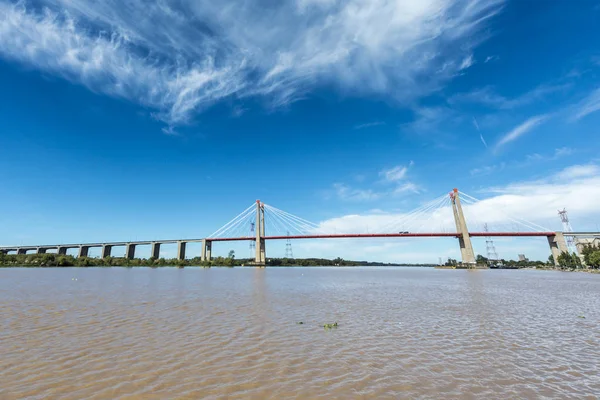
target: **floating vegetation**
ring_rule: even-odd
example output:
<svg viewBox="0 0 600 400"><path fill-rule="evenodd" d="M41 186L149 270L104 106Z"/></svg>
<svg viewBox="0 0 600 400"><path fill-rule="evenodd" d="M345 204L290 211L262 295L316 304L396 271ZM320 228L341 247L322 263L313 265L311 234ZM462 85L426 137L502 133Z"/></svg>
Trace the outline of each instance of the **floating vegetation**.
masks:
<svg viewBox="0 0 600 400"><path fill-rule="evenodd" d="M332 323L331 323L323 325L324 328L327 329L337 328L338 327L338 323L336 322Z"/></svg>
<svg viewBox="0 0 600 400"><path fill-rule="evenodd" d="M299 325L301 325L305 323L301 321L300 321L296 323Z"/></svg>
<svg viewBox="0 0 600 400"><path fill-rule="evenodd" d="M586 317L582 315L578 316L578 318L580 318L585 319Z"/></svg>

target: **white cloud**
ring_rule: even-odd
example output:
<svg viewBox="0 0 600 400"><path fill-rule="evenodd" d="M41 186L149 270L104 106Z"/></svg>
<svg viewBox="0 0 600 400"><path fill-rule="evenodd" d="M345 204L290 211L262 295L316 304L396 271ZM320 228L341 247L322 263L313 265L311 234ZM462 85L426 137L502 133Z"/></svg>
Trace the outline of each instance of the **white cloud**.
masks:
<svg viewBox="0 0 600 400"><path fill-rule="evenodd" d="M406 182L401 184L400 184L393 190L393 194L396 195L404 194L408 192L414 193L418 193L421 191L420 190L419 186L411 182Z"/></svg>
<svg viewBox="0 0 600 400"><path fill-rule="evenodd" d="M472 66L475 62L474 58L472 54L470 54L464 59L463 60L459 68L459 70L463 70L468 68Z"/></svg>
<svg viewBox="0 0 600 400"><path fill-rule="evenodd" d="M571 148L567 147L563 147L555 149L555 153L554 158L560 158L560 157L572 155L574 152L575 151Z"/></svg>
<svg viewBox="0 0 600 400"><path fill-rule="evenodd" d="M349 201L371 201L378 200L385 197L403 195L407 193L419 193L419 186L407 180L407 174L410 168L415 164L411 160L407 166L398 166L388 169L380 171L379 176L383 177L383 182L377 182L387 184L388 188L382 190L364 189L353 188L346 184L342 183L335 183L332 187L336 197L342 200ZM364 182L366 178L365 175L358 175L354 179L359 182ZM390 184L394 187L389 188Z"/></svg>
<svg viewBox="0 0 600 400"><path fill-rule="evenodd" d="M532 130L541 124L548 119L549 115L547 114L545 115L538 115L530 118L504 135L496 145L496 149L497 149L517 139L526 133Z"/></svg>
<svg viewBox="0 0 600 400"><path fill-rule="evenodd" d="M0 0L0 56L22 63L84 85L96 92L125 98L156 110L156 116L170 124L186 123L198 112L228 97L260 96L273 106L285 105L302 97L315 86L325 84L337 86L347 94L378 94L399 102L410 102L437 89L457 73L484 37L481 32L488 20L502 8L503 0L428 0L399 2L395 0L350 0L343 2L331 0L290 0L278 2L232 0L226 4L210 0L154 1L131 0L125 3L115 0L42 0L29 7L22 1L15 3Z"/></svg>
<svg viewBox="0 0 600 400"><path fill-rule="evenodd" d="M585 117L600 110L600 88L597 88L592 92L582 101L575 107L575 110L570 120L576 121Z"/></svg>
<svg viewBox="0 0 600 400"><path fill-rule="evenodd" d="M390 169L384 170L380 172L380 176L381 176L388 182L394 182L405 179L407 175L409 167L413 165L412 160L408 166L396 166Z"/></svg>
<svg viewBox="0 0 600 400"><path fill-rule="evenodd" d="M586 165L575 165L567 168L557 174L556 177L558 180L562 180L569 181L576 179L596 176L600 176L600 169L597 165L591 164Z"/></svg>

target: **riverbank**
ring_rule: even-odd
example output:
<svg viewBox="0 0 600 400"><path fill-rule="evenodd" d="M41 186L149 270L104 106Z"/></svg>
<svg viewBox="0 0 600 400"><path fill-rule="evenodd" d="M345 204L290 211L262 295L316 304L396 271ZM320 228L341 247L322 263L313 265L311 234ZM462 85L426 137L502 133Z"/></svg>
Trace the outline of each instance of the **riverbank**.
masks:
<svg viewBox="0 0 600 400"><path fill-rule="evenodd" d="M237 259L233 257L216 257L209 261L204 261L199 257L184 260L159 258L141 259L137 258L131 259L119 257L94 258L86 257L76 257L69 255L61 255L50 253L43 254L15 255L0 254L0 268L13 267L132 267L182 267L189 266L212 267L233 267L252 266L254 259ZM278 258L269 258L266 267L284 267L339 266L343 267L362 266L401 266L432 267L432 264L410 264L374 262L346 260L338 258L332 260L319 258L296 259Z"/></svg>

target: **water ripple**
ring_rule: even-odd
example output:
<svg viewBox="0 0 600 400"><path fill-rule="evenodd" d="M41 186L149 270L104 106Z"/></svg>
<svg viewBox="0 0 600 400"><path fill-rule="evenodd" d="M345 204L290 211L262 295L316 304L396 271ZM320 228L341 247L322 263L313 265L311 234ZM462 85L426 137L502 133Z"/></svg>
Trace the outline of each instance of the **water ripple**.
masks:
<svg viewBox="0 0 600 400"><path fill-rule="evenodd" d="M594 399L600 391L600 275L526 271L455 271L409 268L159 269L71 268L65 269L0 269L0 399L155 399L223 399L420 398L424 399L453 398L492 399L525 398L555 398ZM338 322L338 329L323 329L323 323Z"/></svg>

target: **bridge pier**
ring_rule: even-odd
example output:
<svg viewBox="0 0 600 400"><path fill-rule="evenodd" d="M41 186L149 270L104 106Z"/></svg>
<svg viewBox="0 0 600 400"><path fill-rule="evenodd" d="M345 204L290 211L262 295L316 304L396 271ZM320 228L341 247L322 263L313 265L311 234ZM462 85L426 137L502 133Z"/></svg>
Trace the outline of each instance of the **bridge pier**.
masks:
<svg viewBox="0 0 600 400"><path fill-rule="evenodd" d="M266 265L266 250L264 237L265 235L264 206L258 199L256 202L257 207L256 212L256 222L255 227L256 233L255 246L256 250L255 257L255 265L260 266Z"/></svg>
<svg viewBox="0 0 600 400"><path fill-rule="evenodd" d="M134 259L135 257L136 244L128 243L126 246L126 258L129 259Z"/></svg>
<svg viewBox="0 0 600 400"><path fill-rule="evenodd" d="M67 253L68 248L66 247L60 247L60 245L57 249L57 254L60 255L66 255Z"/></svg>
<svg viewBox="0 0 600 400"><path fill-rule="evenodd" d="M44 248L37 248L36 251L37 254L44 254L46 253L48 249Z"/></svg>
<svg viewBox="0 0 600 400"><path fill-rule="evenodd" d="M551 252L554 262L555 266L559 266L558 257L564 252L568 253L569 251L567 246L566 241L562 232L555 232L555 234L547 237Z"/></svg>
<svg viewBox="0 0 600 400"><path fill-rule="evenodd" d="M157 242L153 242L151 245L151 258L158 259L160 258L160 253L161 243Z"/></svg>
<svg viewBox="0 0 600 400"><path fill-rule="evenodd" d="M177 258L180 260L185 260L186 252L186 246L187 242L182 241L178 241L178 247Z"/></svg>
<svg viewBox="0 0 600 400"><path fill-rule="evenodd" d="M20 249L17 249L17 255L26 255L27 253L27 249L22 248L18 248Z"/></svg>
<svg viewBox="0 0 600 400"><path fill-rule="evenodd" d="M88 257L89 251L89 246L80 246L79 249L78 257L80 258L84 257Z"/></svg>
<svg viewBox="0 0 600 400"><path fill-rule="evenodd" d="M103 258L103 259L111 256L112 247L114 247L111 245L103 245L102 247L101 258Z"/></svg>
<svg viewBox="0 0 600 400"><path fill-rule="evenodd" d="M204 239L202 241L202 246L201 261L211 261L212 257L211 255L212 249L212 241L211 241Z"/></svg>
<svg viewBox="0 0 600 400"><path fill-rule="evenodd" d="M454 189L454 191L450 194L457 233L459 233L459 243L463 265L464 264L476 265L476 261L470 237L460 201L458 189Z"/></svg>

